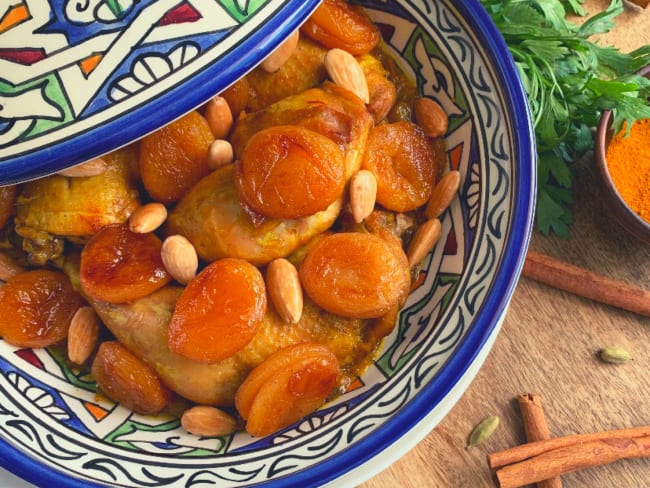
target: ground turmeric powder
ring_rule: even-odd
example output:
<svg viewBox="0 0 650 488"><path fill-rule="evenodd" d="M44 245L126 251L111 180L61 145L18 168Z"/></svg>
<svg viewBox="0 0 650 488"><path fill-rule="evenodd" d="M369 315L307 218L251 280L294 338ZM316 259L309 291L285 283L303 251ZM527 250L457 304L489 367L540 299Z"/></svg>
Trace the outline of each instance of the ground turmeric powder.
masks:
<svg viewBox="0 0 650 488"><path fill-rule="evenodd" d="M650 223L650 119L644 119L634 122L627 137L625 128L612 138L606 152L606 159L610 175L618 191L629 207L645 221Z"/></svg>

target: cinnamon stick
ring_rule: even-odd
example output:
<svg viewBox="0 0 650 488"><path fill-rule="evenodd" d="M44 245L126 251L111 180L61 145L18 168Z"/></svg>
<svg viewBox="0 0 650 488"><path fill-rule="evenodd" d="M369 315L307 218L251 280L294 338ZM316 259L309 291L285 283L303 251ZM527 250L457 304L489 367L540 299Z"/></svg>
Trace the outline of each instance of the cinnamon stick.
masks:
<svg viewBox="0 0 650 488"><path fill-rule="evenodd" d="M645 316L650 318L650 291L642 289L578 267L551 257L529 250L523 267L522 274L527 277L543 283L586 298L629 311Z"/></svg>
<svg viewBox="0 0 650 488"><path fill-rule="evenodd" d="M611 440L632 439L646 437L650 436L650 425L632 428L585 434L572 435L552 438L548 440L539 441L516 446L505 450L492 453L488 455L488 463L491 468L497 468L528 459L546 452L577 444L582 444L606 440Z"/></svg>
<svg viewBox="0 0 650 488"><path fill-rule="evenodd" d="M542 405L539 395L532 393L519 395L517 398L523 421L525 431L528 442L551 439L551 437ZM561 488L562 484L561 477L555 477L543 480L537 483L538 488Z"/></svg>
<svg viewBox="0 0 650 488"><path fill-rule="evenodd" d="M497 471L496 475L501 488L515 488L578 470L600 465L608 464L619 460L633 458L650 457L650 436L616 439L602 439L589 442L573 444L565 447L549 451L524 461L506 466Z"/></svg>

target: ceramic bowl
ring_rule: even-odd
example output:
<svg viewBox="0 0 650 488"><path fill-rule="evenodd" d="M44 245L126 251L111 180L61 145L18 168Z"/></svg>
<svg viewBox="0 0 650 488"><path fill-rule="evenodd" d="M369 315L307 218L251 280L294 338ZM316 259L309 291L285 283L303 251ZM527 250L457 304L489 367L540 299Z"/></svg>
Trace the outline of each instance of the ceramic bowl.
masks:
<svg viewBox="0 0 650 488"><path fill-rule="evenodd" d="M611 128L613 114L609 110L602 113L596 132L594 151L603 190L604 201L612 216L629 234L650 245L650 223L641 218L628 204L621 195L612 179L608 166L606 156L608 145L614 134ZM650 79L650 66L646 66L637 73Z"/></svg>
<svg viewBox="0 0 650 488"><path fill-rule="evenodd" d="M121 487L274 486L353 486L379 472L422 439L443 418L466 389L484 361L499 330L522 266L532 226L535 189L534 138L525 95L504 42L477 0L405 0L360 2L380 27L388 47L423 95L437 99L451 117L447 141L449 165L463 175L459 196L442 217L442 239L429 256L394 330L367 371L346 393L298 423L266 438L253 438L243 433L221 438L199 438L184 433L175 418L142 416L97 398L92 380L69 368L57 350L19 350L0 341L0 465L32 483L45 487L117 486Z"/></svg>

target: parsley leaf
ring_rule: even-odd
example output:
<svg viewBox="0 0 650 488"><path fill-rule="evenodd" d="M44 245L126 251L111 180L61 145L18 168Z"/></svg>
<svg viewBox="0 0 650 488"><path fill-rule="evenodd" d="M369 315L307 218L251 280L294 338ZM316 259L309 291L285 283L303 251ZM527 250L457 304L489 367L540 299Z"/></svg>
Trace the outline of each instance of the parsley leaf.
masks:
<svg viewBox="0 0 650 488"><path fill-rule="evenodd" d="M650 46L645 46L630 53L623 53L611 46L602 46L591 40L592 36L608 32L614 25L614 18L623 12L622 0L612 0L607 9L588 18L580 25L567 20L567 12L584 16L583 0L480 0L506 41L527 94L535 130L538 158L538 195L536 213L537 228L544 234L552 232L559 236L567 237L572 219L571 210L572 164L593 147L591 128L597 125L602 110L613 110L613 130L620 130L626 122L628 129L636 119L650 118L650 81L634 73L650 62Z"/></svg>

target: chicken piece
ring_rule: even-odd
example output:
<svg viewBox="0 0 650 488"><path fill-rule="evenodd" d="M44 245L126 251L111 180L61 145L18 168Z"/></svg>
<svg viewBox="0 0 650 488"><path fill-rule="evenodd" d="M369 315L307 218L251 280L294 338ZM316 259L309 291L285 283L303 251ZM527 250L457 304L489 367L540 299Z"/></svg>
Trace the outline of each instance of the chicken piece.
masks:
<svg viewBox="0 0 650 488"><path fill-rule="evenodd" d="M34 264L43 264L49 259L55 258L62 250L61 238L68 238L76 242L83 242L106 224L125 222L129 216L139 205L135 167L137 152L134 147L128 147L114 152L103 157L112 166L104 173L96 176L71 178L58 175L54 175L23 184L16 202L16 214L15 221L16 233L24 239L23 246Z"/></svg>
<svg viewBox="0 0 650 488"><path fill-rule="evenodd" d="M348 178L360 168L361 157L367 141L369 131L373 125L373 119L362 102L350 92L326 81L321 88L313 88L296 95L285 98L261 111L249 114L239 119L234 129L231 140L235 156L239 157L251 137L262 129L280 125L299 125L319 133L329 138L339 145L346 155L346 170Z"/></svg>
<svg viewBox="0 0 650 488"><path fill-rule="evenodd" d="M4 227L7 224L14 212L14 206L16 198L17 192L17 187L13 185L8 186L0 187L0 229Z"/></svg>
<svg viewBox="0 0 650 488"><path fill-rule="evenodd" d="M292 220L266 219L259 225L254 225L242 206L233 183L233 165L215 171L199 182L179 203L168 217L166 231L168 235L181 234L192 242L201 258L209 262L225 257L235 257L245 259L255 264L265 264L278 257L286 256L313 237L329 228L334 222L339 214L342 205L340 200L336 201L325 210L304 218Z"/></svg>
<svg viewBox="0 0 650 488"><path fill-rule="evenodd" d="M324 312L308 300L299 323L290 325L281 320L272 310L268 310L264 320L251 342L241 350L228 358L212 364L194 361L170 351L168 345L168 328L173 309L181 289L175 286L167 286L144 298L125 304L114 304L91 300L90 302L104 323L120 342L154 369L166 386L181 396L197 403L224 406L233 406L236 390L249 372L271 354L284 347L305 342L319 342L325 344L336 354L343 371L339 386L344 387L365 368L369 357L376 347L376 342L363 341L369 336L364 321L339 317Z"/></svg>
<svg viewBox="0 0 650 488"><path fill-rule="evenodd" d="M285 98L291 96L318 85L324 81L327 76L324 64L324 60L327 50L318 44L306 38L301 37L295 50L286 62L275 73L269 73L258 67L246 76L249 92L247 110L252 112L261 110L272 104Z"/></svg>
<svg viewBox="0 0 650 488"><path fill-rule="evenodd" d="M389 78L389 73L384 67L381 61L368 53L359 57L358 61L365 75L369 91L370 101L367 107L369 112L372 114L376 123L380 122L386 118L396 103L397 97L397 91L394 83Z"/></svg>
<svg viewBox="0 0 650 488"><path fill-rule="evenodd" d="M182 234L191 241L202 259L210 261L223 257L238 257L259 265L289 254L316 235L328 229L335 221L343 205L343 198L339 198L326 209L311 216L293 220L264 219L261 224L253 223L241 204L232 182L232 167L225 167L204 178L183 198L169 215L166 230L168 234ZM346 181L360 168L361 158L373 120L359 100L333 85L327 83L324 89L310 89L298 95L284 99L262 111L242 117L238 122L233 135L233 145L240 151L256 131L272 126L296 124L306 127L330 138L341 147L345 155Z"/></svg>

